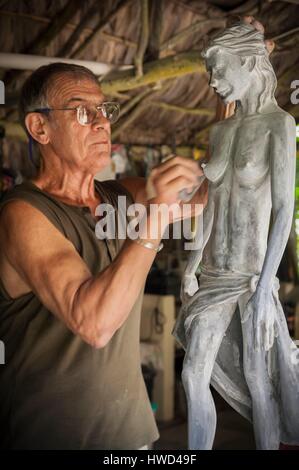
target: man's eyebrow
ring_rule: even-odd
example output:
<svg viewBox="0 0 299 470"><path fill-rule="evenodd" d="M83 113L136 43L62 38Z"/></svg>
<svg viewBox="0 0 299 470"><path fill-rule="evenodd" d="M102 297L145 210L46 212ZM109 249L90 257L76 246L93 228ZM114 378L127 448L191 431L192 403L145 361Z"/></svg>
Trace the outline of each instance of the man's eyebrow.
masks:
<svg viewBox="0 0 299 470"><path fill-rule="evenodd" d="M79 102L87 101L81 97L72 97L68 99L65 103L65 105L70 104L70 103L75 101L76 102L81 101Z"/></svg>

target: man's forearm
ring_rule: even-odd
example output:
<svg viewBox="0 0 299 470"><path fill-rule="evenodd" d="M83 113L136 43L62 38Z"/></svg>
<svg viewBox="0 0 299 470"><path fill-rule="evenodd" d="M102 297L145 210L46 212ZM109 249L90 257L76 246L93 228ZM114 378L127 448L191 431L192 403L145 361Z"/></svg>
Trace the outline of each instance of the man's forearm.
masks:
<svg viewBox="0 0 299 470"><path fill-rule="evenodd" d="M147 276L156 254L155 250L146 248L128 239L114 261L103 271L96 276L85 281L79 288L74 301L72 317L77 333L84 339L95 347L104 347L116 331L126 320L145 282ZM146 231L141 235L143 240L158 246L162 237L165 227L162 225L158 226L156 221L147 217ZM155 236L150 236L151 229Z"/></svg>

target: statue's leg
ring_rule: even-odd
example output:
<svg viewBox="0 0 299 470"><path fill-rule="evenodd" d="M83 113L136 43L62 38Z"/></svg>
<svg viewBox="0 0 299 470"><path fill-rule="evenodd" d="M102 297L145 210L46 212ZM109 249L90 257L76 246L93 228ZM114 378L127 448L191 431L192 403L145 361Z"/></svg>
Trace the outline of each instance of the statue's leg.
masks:
<svg viewBox="0 0 299 470"><path fill-rule="evenodd" d="M216 357L224 335L229 325L236 308L236 302L224 305L211 307L201 315L196 316L192 322L191 329L183 366L182 379L187 399L188 409L188 432L189 448L193 450L207 450L212 448L216 427L216 411L210 388L210 384L211 376Z"/></svg>
<svg viewBox="0 0 299 470"><path fill-rule="evenodd" d="M271 380L268 373L268 368L267 364L269 360L268 352L263 350L253 351L254 345L252 344L253 332L253 327L251 319L242 324L243 340L243 355L244 373L251 396L252 400L252 415L256 445L257 449L268 450L275 450L279 449L280 439L280 422L278 405ZM240 310L243 311L248 301L252 294L242 296L239 302Z"/></svg>

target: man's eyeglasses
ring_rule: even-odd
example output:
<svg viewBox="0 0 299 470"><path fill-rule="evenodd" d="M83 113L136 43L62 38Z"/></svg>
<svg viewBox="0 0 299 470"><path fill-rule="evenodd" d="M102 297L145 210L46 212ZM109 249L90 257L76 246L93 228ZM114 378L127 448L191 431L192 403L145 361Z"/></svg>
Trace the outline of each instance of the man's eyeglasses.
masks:
<svg viewBox="0 0 299 470"><path fill-rule="evenodd" d="M47 113L51 111L62 111L77 110L77 120L80 125L85 126L93 123L97 116L98 112L101 112L102 116L106 119L113 125L118 119L120 114L120 107L119 103L113 102L104 102L100 105L80 105L76 107L56 108L40 108L34 109L27 112L34 112Z"/></svg>

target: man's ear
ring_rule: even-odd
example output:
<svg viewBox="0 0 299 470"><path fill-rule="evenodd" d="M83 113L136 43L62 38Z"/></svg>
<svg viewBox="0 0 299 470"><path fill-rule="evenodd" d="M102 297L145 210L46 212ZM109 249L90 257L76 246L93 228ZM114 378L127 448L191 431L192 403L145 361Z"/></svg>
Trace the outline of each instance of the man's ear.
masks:
<svg viewBox="0 0 299 470"><path fill-rule="evenodd" d="M242 67L246 65L249 72L251 72L253 69L256 63L256 60L254 56L250 57L241 57L241 65Z"/></svg>
<svg viewBox="0 0 299 470"><path fill-rule="evenodd" d="M32 137L34 140L43 145L47 144L49 141L49 136L47 132L46 125L46 121L44 116L40 113L36 113L32 112L32 113L27 114L25 120L25 124L28 132Z"/></svg>

